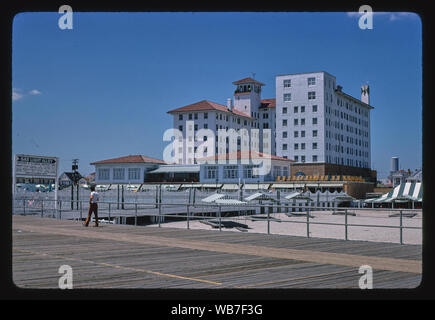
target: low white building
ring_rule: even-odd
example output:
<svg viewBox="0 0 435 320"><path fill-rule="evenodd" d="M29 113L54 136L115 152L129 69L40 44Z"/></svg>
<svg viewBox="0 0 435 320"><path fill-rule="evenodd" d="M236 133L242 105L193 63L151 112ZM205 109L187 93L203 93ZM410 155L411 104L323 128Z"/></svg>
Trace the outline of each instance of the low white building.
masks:
<svg viewBox="0 0 435 320"><path fill-rule="evenodd" d="M136 184L144 182L148 172L158 168L161 165L167 164L162 160L148 157L141 155L131 155L122 157L99 161L90 164L95 166L95 184Z"/></svg>
<svg viewBox="0 0 435 320"><path fill-rule="evenodd" d="M267 181L275 181L278 176L288 176L290 172L290 166L293 161L289 159L272 155L267 155L259 152L251 151L240 151L231 153L204 158L197 160L201 163L200 168L200 183L257 183ZM266 169L264 174L255 174L255 168L262 168Z"/></svg>

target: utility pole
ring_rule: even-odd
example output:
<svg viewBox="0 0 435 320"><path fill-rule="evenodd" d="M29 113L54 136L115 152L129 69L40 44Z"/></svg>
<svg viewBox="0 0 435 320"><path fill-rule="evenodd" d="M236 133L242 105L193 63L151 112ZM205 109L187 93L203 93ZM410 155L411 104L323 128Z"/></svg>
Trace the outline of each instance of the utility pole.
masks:
<svg viewBox="0 0 435 320"><path fill-rule="evenodd" d="M78 163L79 159L73 159L72 162L72 174L73 182L71 188L71 207L72 211L74 208L73 203L74 205L74 186L77 185L76 197L77 203L77 211L79 208L79 202L78 204L79 198L79 186L78 182L80 178L80 175L77 170L78 170Z"/></svg>

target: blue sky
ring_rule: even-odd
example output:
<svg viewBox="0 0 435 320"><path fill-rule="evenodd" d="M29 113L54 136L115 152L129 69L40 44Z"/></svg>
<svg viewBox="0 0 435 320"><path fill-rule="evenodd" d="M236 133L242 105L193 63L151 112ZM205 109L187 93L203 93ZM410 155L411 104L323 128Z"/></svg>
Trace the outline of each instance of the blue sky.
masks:
<svg viewBox="0 0 435 320"><path fill-rule="evenodd" d="M318 71L327 71L336 77L344 92L358 98L361 85L368 82L371 88L371 103L375 108L371 113L372 169L378 170L378 178L384 178L388 173L392 155L400 158L400 168L413 170L422 166L422 38L420 17L411 13L388 13L374 14L372 30L361 30L358 26L359 14L337 13L73 13L73 30L61 30L58 26L59 12L46 13L21 13L14 17L12 41L12 82L13 90L12 119L12 152L60 157L60 171L70 171L72 159L79 158L79 170L83 175L95 171L90 162L132 154L141 154L162 159L167 142L163 141L163 132L172 126L172 118L166 111L205 99L224 104L233 91L233 81L256 74L255 78L266 84L262 93L263 98L275 98L275 76L279 74Z"/></svg>

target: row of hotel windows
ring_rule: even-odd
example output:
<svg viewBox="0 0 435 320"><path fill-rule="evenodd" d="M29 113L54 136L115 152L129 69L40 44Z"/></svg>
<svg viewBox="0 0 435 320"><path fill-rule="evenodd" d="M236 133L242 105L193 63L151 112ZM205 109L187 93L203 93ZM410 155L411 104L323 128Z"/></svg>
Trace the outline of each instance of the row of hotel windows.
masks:
<svg viewBox="0 0 435 320"><path fill-rule="evenodd" d="M283 96L283 101L286 102L291 102L292 100L292 98L291 93L284 93ZM316 98L316 92L314 91L309 91L307 94L308 100L315 100Z"/></svg>
<svg viewBox="0 0 435 320"><path fill-rule="evenodd" d="M305 106L300 106L300 109L299 108L299 106L294 106L293 109L293 113L298 113L299 110L300 110L301 113L304 113L305 111ZM312 105L312 112L317 112L318 108L318 106L316 105ZM282 114L287 114L288 109L287 107L283 107L282 110Z"/></svg>
<svg viewBox="0 0 435 320"><path fill-rule="evenodd" d="M318 135L318 131L316 130L312 130L312 137L317 137ZM288 138L288 133L287 131L283 131L282 134L282 138ZM300 132L300 137L303 138L305 137L305 132L306 131L302 130ZM299 136L299 131L294 131L294 138L298 138Z"/></svg>
<svg viewBox="0 0 435 320"><path fill-rule="evenodd" d="M305 125L305 118L300 118L302 119L295 118L297 119L293 119L293 122L294 126L300 125ZM288 122L287 118L282 120L282 125L283 127L287 126ZM312 118L312 123L313 125L317 125L318 123L318 119L316 118ZM300 119L300 123L299 121Z"/></svg>
<svg viewBox="0 0 435 320"><path fill-rule="evenodd" d="M338 110L334 109L333 108L331 113L331 108L328 106L326 106L326 113L331 114L338 118L344 119L355 123L356 124L361 124L365 127L368 127L368 121L364 120L362 120L359 118Z"/></svg>
<svg viewBox="0 0 435 320"><path fill-rule="evenodd" d="M238 166L236 165L227 165L223 166L223 178L226 179L230 179L239 178ZM218 178L218 166L206 166L205 171L205 178L208 179L214 179ZM258 176L255 176L253 171L254 167L258 167L258 165L243 165L243 177L240 178L255 178Z"/></svg>
<svg viewBox="0 0 435 320"><path fill-rule="evenodd" d="M368 157L368 151L361 150L350 148L352 147L346 147L346 154L348 154L363 157ZM332 151L344 153L344 146L340 145L330 144L331 143L326 143L325 146L327 151Z"/></svg>
<svg viewBox="0 0 435 320"><path fill-rule="evenodd" d="M369 136L368 131L362 130L357 127L353 127L348 125L346 125L346 132L348 132L353 133L353 134L362 136L367 137ZM326 126L330 127L334 127L336 129L341 130L339 129L344 130L344 124L337 121L335 121L331 122L330 119L326 119Z"/></svg>
<svg viewBox="0 0 435 320"><path fill-rule="evenodd" d="M355 144L360 146L369 147L368 141L363 140L351 137L352 136L346 136L346 143ZM334 133L334 135L332 138L331 131L326 130L326 138L334 139L335 140L344 142L344 136L341 134Z"/></svg>
<svg viewBox="0 0 435 320"><path fill-rule="evenodd" d="M228 122L229 121L229 117L228 115L224 115L221 113L216 113L216 119L219 120L224 120ZM198 113L189 113L187 116L187 120L198 120L199 116ZM251 112L251 117L259 119L260 117L260 113L256 112ZM269 118L269 114L268 114L267 110L263 110L263 119L265 119ZM184 115L183 114L179 114L178 116L178 120L182 121L184 119ZM236 122L240 124L240 118L233 118L232 122ZM204 112L203 115L203 119L208 119L208 112Z"/></svg>
<svg viewBox="0 0 435 320"><path fill-rule="evenodd" d="M113 168L113 179L111 180L125 180L126 174L126 169L124 168ZM108 168L100 168L96 171L98 172L97 174L98 180L110 180L110 169ZM128 180L139 180L141 179L140 174L140 168L128 168Z"/></svg>
<svg viewBox="0 0 435 320"><path fill-rule="evenodd" d="M223 165L223 179L235 179L239 178L239 165ZM252 178L258 178L258 176L254 174L254 167L258 168L258 165L243 165L243 172L241 178L251 179ZM204 175L206 179L218 179L218 166L206 166ZM278 166L273 166L273 176L283 175L288 176L289 172L289 167L285 166L282 167Z"/></svg>
<svg viewBox="0 0 435 320"><path fill-rule="evenodd" d="M358 160L350 159L346 159L338 157L334 157L327 155L326 157L326 161L329 163L341 164L343 165L345 164L349 166L354 166L359 167L368 168L368 162Z"/></svg>
<svg viewBox="0 0 435 320"><path fill-rule="evenodd" d="M312 149L314 150L318 149L318 144L315 142L313 142L312 145ZM287 144L283 144L282 146L282 150L285 151L289 150L288 149L288 145ZM300 143L301 149L301 150L305 150L306 143ZM294 146L294 150L299 150L299 143L295 143Z"/></svg>
<svg viewBox="0 0 435 320"><path fill-rule="evenodd" d="M316 78L314 77L308 77L307 80L307 85L310 86L315 85L316 83ZM283 84L284 88L290 88L291 86L291 79L285 79L284 81L283 79Z"/></svg>

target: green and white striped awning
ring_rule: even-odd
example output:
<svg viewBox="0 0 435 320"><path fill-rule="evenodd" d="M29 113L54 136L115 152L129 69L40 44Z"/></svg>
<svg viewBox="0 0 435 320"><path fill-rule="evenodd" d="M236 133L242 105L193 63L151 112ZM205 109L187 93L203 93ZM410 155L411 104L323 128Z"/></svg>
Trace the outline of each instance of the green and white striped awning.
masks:
<svg viewBox="0 0 435 320"><path fill-rule="evenodd" d="M407 182L401 184L397 186L391 191L389 193L385 194L378 198L368 199L364 202L372 202L376 203L397 201L398 202L409 201L422 202L423 193L422 182Z"/></svg>

